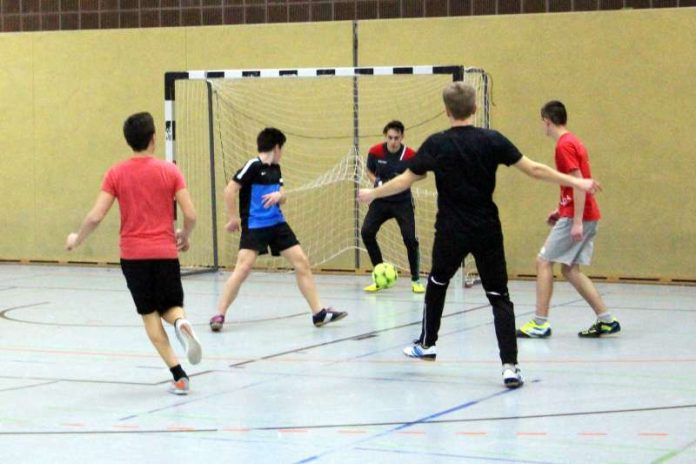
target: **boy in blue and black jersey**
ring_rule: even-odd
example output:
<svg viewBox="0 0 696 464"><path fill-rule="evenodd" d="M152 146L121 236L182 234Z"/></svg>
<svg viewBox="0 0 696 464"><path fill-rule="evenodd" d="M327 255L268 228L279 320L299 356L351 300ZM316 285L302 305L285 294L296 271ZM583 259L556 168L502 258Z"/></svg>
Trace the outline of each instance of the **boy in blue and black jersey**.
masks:
<svg viewBox="0 0 696 464"><path fill-rule="evenodd" d="M225 189L225 202L227 210L228 221L225 227L228 232L241 231L240 247L235 268L225 285L218 304L218 313L210 319L210 328L216 332L222 330L227 310L236 297L243 282L249 275L258 256L267 253L269 248L273 256L282 256L288 260L295 270L298 286L309 305L312 312L314 325L318 327L345 317L347 313L328 308L323 308L320 302L308 259L301 247L294 233L285 220L280 205L286 202L280 165L282 149L287 137L277 128L266 128L260 132L257 138L258 157L248 161L234 176Z"/></svg>

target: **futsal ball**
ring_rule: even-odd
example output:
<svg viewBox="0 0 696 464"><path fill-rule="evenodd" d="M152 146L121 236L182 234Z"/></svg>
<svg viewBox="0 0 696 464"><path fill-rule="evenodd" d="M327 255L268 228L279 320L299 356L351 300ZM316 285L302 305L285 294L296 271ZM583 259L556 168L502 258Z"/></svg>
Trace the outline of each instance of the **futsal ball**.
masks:
<svg viewBox="0 0 696 464"><path fill-rule="evenodd" d="M381 289L390 287L394 285L398 277L398 273L396 268L393 264L384 262L377 265L374 269L372 273L373 282L377 287Z"/></svg>

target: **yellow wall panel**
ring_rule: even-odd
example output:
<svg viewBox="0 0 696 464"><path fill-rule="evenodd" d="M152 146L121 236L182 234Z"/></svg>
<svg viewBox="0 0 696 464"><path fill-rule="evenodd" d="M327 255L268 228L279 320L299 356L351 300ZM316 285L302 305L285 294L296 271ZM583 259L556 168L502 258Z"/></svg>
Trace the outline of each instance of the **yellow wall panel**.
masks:
<svg viewBox="0 0 696 464"><path fill-rule="evenodd" d="M689 137L696 114L696 87L692 84L696 69L696 9L680 9L442 19L430 20L377 21L360 24L360 65L392 64L460 64L485 68L493 77L492 125L510 137L527 156L553 165L553 141L544 138L539 121L539 106L551 99L562 99L569 108L569 125L587 144L595 176L603 181L607 190L598 197L604 218L597 244L596 260L589 273L604 275L641 276L665 276L695 278L696 266L692 260L680 259L678 250L696 250L696 196L683 194L696 172L696 155ZM506 230L509 268L512 273L534 273L534 258L548 231L542 219L555 205L558 189L525 179L513 170L501 169L497 197Z"/></svg>
<svg viewBox="0 0 696 464"><path fill-rule="evenodd" d="M689 194L690 181L695 174L696 156L690 136L696 115L696 59L696 8L540 15L374 21L359 22L359 65L434 64L461 64L485 68L493 77L492 123L532 158L553 164L553 142L542 135L538 109L548 99L562 99L569 108L570 126L587 144L595 173L607 188L598 198L604 215L592 274L696 279L696 265L687 257L696 247L696 196ZM0 210L2 214L0 258L112 261L117 259L118 208L79 252L69 255L61 250L66 233L76 227L95 199L105 169L130 153L121 135L121 125L127 114L143 110L152 111L161 132L163 118L163 76L166 71L202 69L348 66L352 64L351 22L306 24L10 34L0 34L0 96L4 115L0 130ZM534 258L546 234L545 214L556 205L557 187L534 182L509 168L500 171L497 198L507 233L506 243L511 273L534 273Z"/></svg>
<svg viewBox="0 0 696 464"><path fill-rule="evenodd" d="M187 28L186 45L187 68L181 70L212 69L280 68L352 66L352 22L322 22L320 23L256 25L249 25L230 27L207 27Z"/></svg>
<svg viewBox="0 0 696 464"><path fill-rule="evenodd" d="M101 226L80 249L69 255L61 249L66 233L77 227L97 196L103 175L109 166L131 154L122 134L122 123L128 115L140 111L151 111L161 131L163 116L163 74L166 69L184 64L183 56L185 33L179 29L153 29L155 30L85 31L65 33L45 33L33 35L36 67L34 86L36 98L36 140L37 216L37 245L30 255L46 259L100 261L117 261L119 212L116 204Z"/></svg>
<svg viewBox="0 0 696 464"><path fill-rule="evenodd" d="M34 176L34 124L33 105L34 97L32 81L33 77L32 42L29 36L18 34L0 34L0 56L3 62L0 68L0 106L2 113L0 130L0 259L17 259L26 257L26 251L34 248L35 244L34 226L36 215L34 192L35 181Z"/></svg>

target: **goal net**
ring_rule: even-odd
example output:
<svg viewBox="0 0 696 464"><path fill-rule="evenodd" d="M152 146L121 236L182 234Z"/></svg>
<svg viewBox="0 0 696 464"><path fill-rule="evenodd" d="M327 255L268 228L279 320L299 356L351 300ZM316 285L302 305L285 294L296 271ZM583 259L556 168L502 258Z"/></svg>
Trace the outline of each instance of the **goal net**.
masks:
<svg viewBox="0 0 696 464"><path fill-rule="evenodd" d="M277 127L287 135L281 166L288 202L282 206L284 215L298 237L315 270L372 269L360 237L360 228L368 208L356 201L356 189L371 186L364 172L367 152L372 145L383 142L382 128L390 120L398 119L405 124L404 144L417 149L427 136L449 126L442 102L442 89L452 80L464 80L477 88L478 108L476 126L489 126L489 95L488 76L483 70L458 66L417 66L413 67L350 68L240 71L197 71L166 74L166 118L167 156L178 164L186 179L199 216L191 250L181 256L182 265L193 268L213 268L234 266L240 234L225 233L224 187L238 169L257 155L256 136L264 127ZM421 272L429 271L437 197L434 181L431 176L413 187L417 233L420 244ZM386 221L377 236L385 260L394 263L405 274L409 269L406 251L396 221ZM287 268L287 262L266 255L259 258L257 266L265 268ZM466 263L466 272L471 275L475 270L472 263Z"/></svg>

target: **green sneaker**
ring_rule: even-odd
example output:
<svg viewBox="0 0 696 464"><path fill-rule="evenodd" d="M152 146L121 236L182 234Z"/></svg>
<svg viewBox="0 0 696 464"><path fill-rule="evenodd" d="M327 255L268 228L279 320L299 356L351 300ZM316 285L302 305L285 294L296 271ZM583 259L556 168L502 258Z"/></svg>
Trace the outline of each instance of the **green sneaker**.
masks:
<svg viewBox="0 0 696 464"><path fill-rule="evenodd" d="M373 283L363 288L363 290L368 293L375 293L385 289L387 287L379 287L375 284Z"/></svg>
<svg viewBox="0 0 696 464"><path fill-rule="evenodd" d="M426 290L423 284L419 281L412 281L411 284L412 292L416 294L420 294L425 293Z"/></svg>
<svg viewBox="0 0 696 464"><path fill-rule="evenodd" d="M550 336L552 332L551 327L549 322L539 325L532 319L517 330L516 334L518 338L546 338Z"/></svg>
<svg viewBox="0 0 696 464"><path fill-rule="evenodd" d="M582 338L598 338L602 336L611 334L619 332L621 328L619 321L614 317L611 322L607 323L599 320L594 323L591 327L578 333L578 336Z"/></svg>

